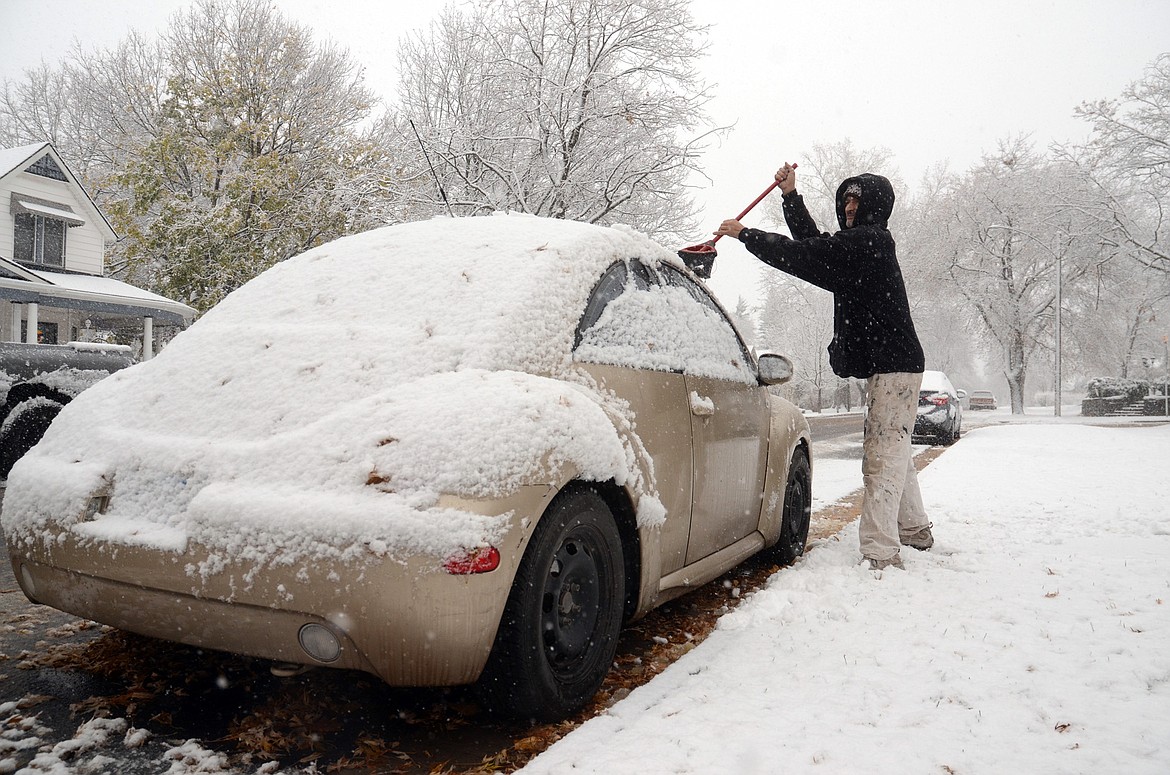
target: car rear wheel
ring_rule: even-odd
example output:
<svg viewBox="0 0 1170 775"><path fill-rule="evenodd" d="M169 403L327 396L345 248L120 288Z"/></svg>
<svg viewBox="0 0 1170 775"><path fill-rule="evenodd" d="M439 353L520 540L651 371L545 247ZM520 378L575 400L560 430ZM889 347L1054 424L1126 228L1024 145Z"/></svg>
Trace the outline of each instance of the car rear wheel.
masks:
<svg viewBox="0 0 1170 775"><path fill-rule="evenodd" d="M561 495L540 520L519 567L480 687L491 709L509 715L546 721L562 719L584 706L598 690L612 663L623 618L624 572L622 542L614 518L602 497L593 488L580 488Z"/></svg>
<svg viewBox="0 0 1170 775"><path fill-rule="evenodd" d="M780 565L789 565L804 553L810 524L811 512L811 471L807 453L803 448L798 448L794 453L790 463L785 492L782 522L779 539L771 550L773 559Z"/></svg>

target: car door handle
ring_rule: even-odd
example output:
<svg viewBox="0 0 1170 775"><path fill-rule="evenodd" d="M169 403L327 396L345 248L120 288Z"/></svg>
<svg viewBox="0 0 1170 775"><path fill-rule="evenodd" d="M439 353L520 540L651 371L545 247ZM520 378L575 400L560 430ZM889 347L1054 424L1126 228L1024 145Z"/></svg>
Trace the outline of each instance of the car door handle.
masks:
<svg viewBox="0 0 1170 775"><path fill-rule="evenodd" d="M692 414L702 417L708 417L715 415L715 407L714 402L710 398L699 396L696 391L691 391L689 401Z"/></svg>

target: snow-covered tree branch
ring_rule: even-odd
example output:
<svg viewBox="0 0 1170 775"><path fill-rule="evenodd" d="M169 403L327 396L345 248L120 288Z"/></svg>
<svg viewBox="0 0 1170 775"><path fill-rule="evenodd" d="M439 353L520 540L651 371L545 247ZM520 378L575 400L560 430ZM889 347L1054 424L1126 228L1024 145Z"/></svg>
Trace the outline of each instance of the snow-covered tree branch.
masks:
<svg viewBox="0 0 1170 775"><path fill-rule="evenodd" d="M694 67L705 48L705 28L693 22L685 0L570 0L556 4L535 0L485 0L462 9L450 5L428 30L404 40L399 53L402 82L388 134L394 138L395 157L408 161L397 194L440 213L444 208L439 189L457 215L507 210L600 223L625 222L664 239L679 240L695 231L694 210L683 188L712 133L702 109L709 96ZM428 154L437 176L429 185Z"/></svg>

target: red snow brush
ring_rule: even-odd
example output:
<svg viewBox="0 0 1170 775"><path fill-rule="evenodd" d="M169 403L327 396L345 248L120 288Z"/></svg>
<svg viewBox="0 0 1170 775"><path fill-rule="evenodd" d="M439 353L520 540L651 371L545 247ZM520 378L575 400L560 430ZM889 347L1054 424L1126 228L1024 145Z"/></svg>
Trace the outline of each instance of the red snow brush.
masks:
<svg viewBox="0 0 1170 775"><path fill-rule="evenodd" d="M717 235L712 239L704 243L683 248L678 251L678 255L695 275L704 279L710 278L714 261L718 254L714 245L724 235ZM735 218L741 220L779 184L774 181ZM798 165L793 163L792 169L796 169Z"/></svg>

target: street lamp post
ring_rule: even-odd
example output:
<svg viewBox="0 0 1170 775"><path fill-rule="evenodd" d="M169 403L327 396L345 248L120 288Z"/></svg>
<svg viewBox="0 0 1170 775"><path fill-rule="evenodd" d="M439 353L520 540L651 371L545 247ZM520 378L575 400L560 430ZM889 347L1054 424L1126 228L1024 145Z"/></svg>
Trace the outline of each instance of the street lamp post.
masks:
<svg viewBox="0 0 1170 775"><path fill-rule="evenodd" d="M1062 363L1061 359L1062 347L1062 256L1058 253L1056 257L1056 283L1055 336L1055 376L1054 399L1054 416L1062 416Z"/></svg>
<svg viewBox="0 0 1170 775"><path fill-rule="evenodd" d="M1164 334L1162 338L1165 350L1163 363L1164 369L1164 387L1162 409L1164 415L1170 416L1170 335Z"/></svg>

